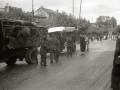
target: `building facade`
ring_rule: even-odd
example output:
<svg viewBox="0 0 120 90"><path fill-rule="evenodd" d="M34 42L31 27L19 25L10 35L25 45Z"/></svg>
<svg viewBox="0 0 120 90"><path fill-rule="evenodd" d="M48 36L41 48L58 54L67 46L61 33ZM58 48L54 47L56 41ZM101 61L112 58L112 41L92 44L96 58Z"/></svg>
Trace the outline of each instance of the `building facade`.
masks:
<svg viewBox="0 0 120 90"><path fill-rule="evenodd" d="M117 22L115 18L113 17L105 16L101 16L96 19L97 28L107 27L112 28L114 28L117 24Z"/></svg>
<svg viewBox="0 0 120 90"><path fill-rule="evenodd" d="M50 19L54 18L54 14L55 12L53 10L45 8L43 6L41 7L37 10L34 12L34 21L37 22L41 22L41 21L46 19Z"/></svg>
<svg viewBox="0 0 120 90"><path fill-rule="evenodd" d="M20 18L23 13L22 8L15 7L11 6L9 6L8 2L7 4L4 8L0 8L0 18L5 18L16 19L20 19Z"/></svg>

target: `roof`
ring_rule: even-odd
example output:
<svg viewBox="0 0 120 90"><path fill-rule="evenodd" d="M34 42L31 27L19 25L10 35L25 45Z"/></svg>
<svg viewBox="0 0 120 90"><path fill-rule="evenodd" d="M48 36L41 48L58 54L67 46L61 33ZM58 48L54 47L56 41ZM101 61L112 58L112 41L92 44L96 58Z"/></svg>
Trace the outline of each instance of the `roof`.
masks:
<svg viewBox="0 0 120 90"><path fill-rule="evenodd" d="M57 32L61 32L65 30L65 27L52 27L54 28L49 28L48 31L48 33Z"/></svg>
<svg viewBox="0 0 120 90"><path fill-rule="evenodd" d="M43 15L34 15L34 18L47 18Z"/></svg>
<svg viewBox="0 0 120 90"><path fill-rule="evenodd" d="M22 12L22 8L15 7L9 6L9 10L14 10ZM7 6L6 5L6 7L7 7Z"/></svg>
<svg viewBox="0 0 120 90"><path fill-rule="evenodd" d="M37 11L41 9L42 10L50 14L54 14L54 11L50 9L44 8L43 6L41 7L37 10Z"/></svg>
<svg viewBox="0 0 120 90"><path fill-rule="evenodd" d="M14 21L15 25L19 25L28 26L36 26L34 25L35 23L27 21L21 20L16 20Z"/></svg>
<svg viewBox="0 0 120 90"><path fill-rule="evenodd" d="M4 12L5 10L5 8L0 8L0 12Z"/></svg>
<svg viewBox="0 0 120 90"><path fill-rule="evenodd" d="M77 29L74 27L65 27L65 31L67 32L71 32Z"/></svg>
<svg viewBox="0 0 120 90"><path fill-rule="evenodd" d="M65 31L66 32L71 32L76 30L75 27L66 27L60 26L62 27L56 27L50 28L48 29L48 33L59 32Z"/></svg>
<svg viewBox="0 0 120 90"><path fill-rule="evenodd" d="M5 21L12 21L12 19L4 18L0 18L0 20Z"/></svg>

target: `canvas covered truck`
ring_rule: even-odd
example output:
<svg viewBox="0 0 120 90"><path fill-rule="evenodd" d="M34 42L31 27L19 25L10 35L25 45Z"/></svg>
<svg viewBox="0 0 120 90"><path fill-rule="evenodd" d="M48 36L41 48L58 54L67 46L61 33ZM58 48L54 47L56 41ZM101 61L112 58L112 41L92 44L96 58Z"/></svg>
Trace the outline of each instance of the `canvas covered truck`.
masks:
<svg viewBox="0 0 120 90"><path fill-rule="evenodd" d="M76 43L75 45L76 39L77 31L75 27L66 27L60 26L62 27L57 27L49 28L48 31L48 35L51 36L53 34L55 34L58 38L60 42L60 48L61 52L66 49L66 45L65 42L66 44L66 39L68 35L70 35L74 43L73 46L73 51L77 50L76 49Z"/></svg>
<svg viewBox="0 0 120 90"><path fill-rule="evenodd" d="M4 19L0 19L0 62L3 62L3 60L6 64L11 65L15 64L17 60L21 60L22 61L25 57L25 59L28 64L32 64L36 63L37 59L36 51L39 44L40 38L40 33L36 26L30 22L21 20L16 20Z"/></svg>

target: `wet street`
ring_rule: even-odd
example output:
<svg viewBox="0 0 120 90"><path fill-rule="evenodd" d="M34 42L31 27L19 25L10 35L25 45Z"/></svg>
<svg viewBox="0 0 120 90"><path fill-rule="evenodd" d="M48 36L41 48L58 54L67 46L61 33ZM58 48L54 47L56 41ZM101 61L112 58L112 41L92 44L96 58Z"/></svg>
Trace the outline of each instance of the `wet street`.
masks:
<svg viewBox="0 0 120 90"><path fill-rule="evenodd" d="M90 43L90 51L86 51L84 56L80 56L80 53L79 44L77 44L77 49L75 53L74 51L73 57L71 57L67 58L66 52L62 53L60 57L60 59L58 63L54 62L55 63L51 64L49 59L49 55L48 54L47 61L47 67L40 66L40 64L36 65L26 65L28 64L24 61L17 61L16 65L14 66L6 66L6 64L4 63L0 63L0 90L112 90L108 87L110 87L110 78L112 66L112 62L115 48L115 41L109 40L105 41L105 40L101 41L95 41ZM38 58L40 58L40 57L39 55ZM39 59L39 63L40 61L40 59Z"/></svg>

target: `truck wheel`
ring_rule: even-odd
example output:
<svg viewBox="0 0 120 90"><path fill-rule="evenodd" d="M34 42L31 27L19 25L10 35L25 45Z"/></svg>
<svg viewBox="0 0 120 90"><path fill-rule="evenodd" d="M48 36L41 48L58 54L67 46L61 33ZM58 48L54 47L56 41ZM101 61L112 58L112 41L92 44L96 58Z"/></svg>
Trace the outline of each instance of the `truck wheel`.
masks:
<svg viewBox="0 0 120 90"><path fill-rule="evenodd" d="M35 64L37 60L35 59L37 59L37 55L35 54L38 54L34 51L36 50L30 49L26 52L25 59L28 64Z"/></svg>
<svg viewBox="0 0 120 90"><path fill-rule="evenodd" d="M9 58L6 60L5 61L6 64L9 65L15 65L15 64L17 60L17 58L16 57L12 57L10 58Z"/></svg>

